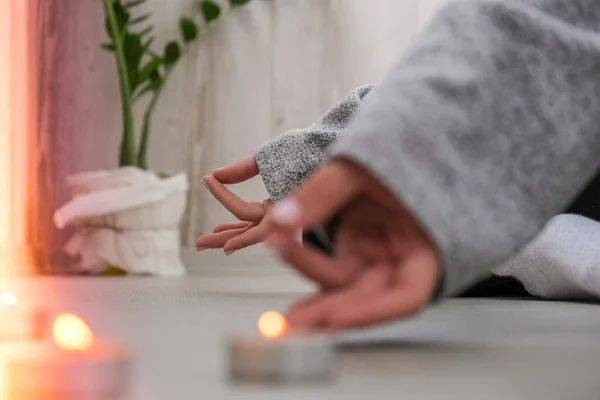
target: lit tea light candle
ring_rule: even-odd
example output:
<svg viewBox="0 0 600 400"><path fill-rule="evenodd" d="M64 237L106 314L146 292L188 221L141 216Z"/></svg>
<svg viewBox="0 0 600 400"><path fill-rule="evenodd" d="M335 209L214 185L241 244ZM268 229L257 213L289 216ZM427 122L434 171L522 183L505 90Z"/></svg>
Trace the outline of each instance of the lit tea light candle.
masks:
<svg viewBox="0 0 600 400"><path fill-rule="evenodd" d="M52 327L53 342L21 347L7 356L6 373L7 400L36 400L105 399L117 400L126 398L129 378L129 356L123 344L103 342L97 338L87 324L75 314L60 314L54 321Z"/></svg>
<svg viewBox="0 0 600 400"><path fill-rule="evenodd" d="M334 349L331 337L323 334L314 334L293 332L285 318L280 313L269 311L261 315L258 322L259 335L248 335L235 337L230 341L229 348L230 376L237 381L292 382L326 381L332 377L334 364Z"/></svg>
<svg viewBox="0 0 600 400"><path fill-rule="evenodd" d="M0 342L9 341L22 340L41 339L45 334L48 318L45 310L24 307L20 305L17 296L10 292L0 293Z"/></svg>

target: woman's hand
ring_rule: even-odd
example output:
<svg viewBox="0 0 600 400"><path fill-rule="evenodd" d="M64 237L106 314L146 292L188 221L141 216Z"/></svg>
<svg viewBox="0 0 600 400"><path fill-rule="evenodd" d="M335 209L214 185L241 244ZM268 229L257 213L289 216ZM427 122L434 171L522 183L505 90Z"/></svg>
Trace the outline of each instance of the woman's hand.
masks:
<svg viewBox="0 0 600 400"><path fill-rule="evenodd" d="M224 252L229 255L236 251L263 241L267 232L267 226L263 218L266 212L272 205L272 201L268 199L262 202L246 202L227 189L224 185L241 183L256 177L259 172L254 156L245 158L229 167L214 171L213 176L204 177L203 182L212 195L241 222L220 225L215 228L212 234L204 235L197 239L196 246L198 251L209 249L223 248Z"/></svg>
<svg viewBox="0 0 600 400"><path fill-rule="evenodd" d="M288 316L292 325L302 329L342 329L372 325L415 314L428 305L434 295L441 277L440 264L434 245L412 215L397 198L359 166L349 161L333 161L322 168L290 198L281 202L268 213L271 233L266 243L277 251L286 262L303 274L321 285L324 290L293 306ZM297 243L292 233L298 229L306 229L330 220L337 215L340 220L335 239L335 256L329 257L319 251Z"/></svg>

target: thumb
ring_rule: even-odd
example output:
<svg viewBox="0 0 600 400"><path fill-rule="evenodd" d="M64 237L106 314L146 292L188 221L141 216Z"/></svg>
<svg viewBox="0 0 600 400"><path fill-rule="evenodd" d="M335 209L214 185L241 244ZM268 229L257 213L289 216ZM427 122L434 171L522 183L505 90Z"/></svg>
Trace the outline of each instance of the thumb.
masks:
<svg viewBox="0 0 600 400"><path fill-rule="evenodd" d="M277 226L298 229L306 229L327 222L353 199L354 199L361 189L364 175L360 169L351 162L343 160L337 160L328 163L307 180L302 186L289 197L278 203L272 210L270 217L272 223Z"/></svg>

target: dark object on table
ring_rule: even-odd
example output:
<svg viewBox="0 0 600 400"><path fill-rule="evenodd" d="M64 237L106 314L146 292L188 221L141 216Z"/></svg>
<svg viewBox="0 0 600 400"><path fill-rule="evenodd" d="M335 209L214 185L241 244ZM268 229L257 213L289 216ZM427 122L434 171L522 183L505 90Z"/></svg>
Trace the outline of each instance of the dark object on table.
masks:
<svg viewBox="0 0 600 400"><path fill-rule="evenodd" d="M574 214L586 217L594 220L600 222L600 174L598 174L590 183L567 209L564 213L570 214Z"/></svg>
<svg viewBox="0 0 600 400"><path fill-rule="evenodd" d="M491 276L468 289L457 297L462 298L533 298L537 298L526 291L523 285L517 279L510 277Z"/></svg>

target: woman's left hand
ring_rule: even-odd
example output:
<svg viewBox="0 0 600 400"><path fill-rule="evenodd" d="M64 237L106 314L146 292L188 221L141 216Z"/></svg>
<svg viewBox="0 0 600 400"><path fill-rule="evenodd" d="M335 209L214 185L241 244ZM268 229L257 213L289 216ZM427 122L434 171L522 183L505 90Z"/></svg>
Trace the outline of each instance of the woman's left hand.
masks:
<svg viewBox="0 0 600 400"><path fill-rule="evenodd" d="M256 177L259 173L255 158L251 156L243 159L228 167L217 170L210 176L204 178L203 182L212 195L230 212L241 222L224 224L217 226L212 233L199 237L196 242L197 251L222 248L227 255L247 247L254 245L263 241L267 232L267 227L263 218L272 205L272 201L268 199L261 202L246 202L225 187L224 184L236 184L244 182Z"/></svg>

